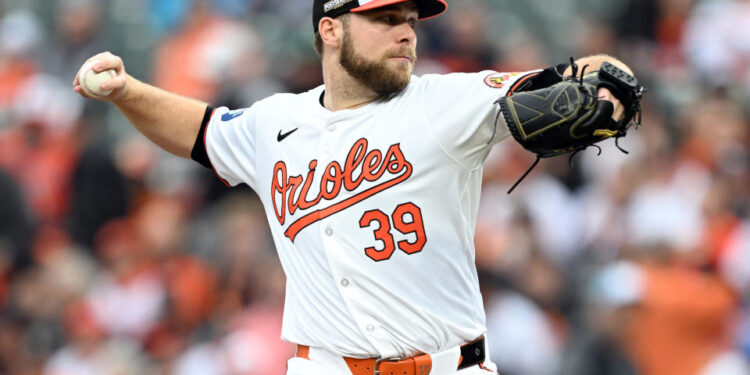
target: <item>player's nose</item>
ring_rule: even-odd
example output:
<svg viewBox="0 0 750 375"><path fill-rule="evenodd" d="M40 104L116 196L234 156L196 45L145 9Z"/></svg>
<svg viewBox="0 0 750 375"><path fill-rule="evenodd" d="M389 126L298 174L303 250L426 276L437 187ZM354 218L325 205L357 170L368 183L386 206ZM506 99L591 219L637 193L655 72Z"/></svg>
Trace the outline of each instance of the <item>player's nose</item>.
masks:
<svg viewBox="0 0 750 375"><path fill-rule="evenodd" d="M403 23L397 26L398 32L398 40L399 44L409 44L416 43L417 36L414 28L407 23Z"/></svg>

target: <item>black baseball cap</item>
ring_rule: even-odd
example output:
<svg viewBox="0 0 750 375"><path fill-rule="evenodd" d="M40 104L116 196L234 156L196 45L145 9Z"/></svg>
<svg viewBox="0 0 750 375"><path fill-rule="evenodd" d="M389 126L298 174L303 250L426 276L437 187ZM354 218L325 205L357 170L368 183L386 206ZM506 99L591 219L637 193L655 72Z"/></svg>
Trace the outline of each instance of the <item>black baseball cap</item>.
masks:
<svg viewBox="0 0 750 375"><path fill-rule="evenodd" d="M327 17L335 18L341 15L351 12L360 12L374 9L398 3L409 1L410 0L314 0L313 11L313 19L312 17L314 31L317 32L319 22L322 18ZM420 20L437 16L443 13L447 8L447 4L445 0L413 0L417 6Z"/></svg>

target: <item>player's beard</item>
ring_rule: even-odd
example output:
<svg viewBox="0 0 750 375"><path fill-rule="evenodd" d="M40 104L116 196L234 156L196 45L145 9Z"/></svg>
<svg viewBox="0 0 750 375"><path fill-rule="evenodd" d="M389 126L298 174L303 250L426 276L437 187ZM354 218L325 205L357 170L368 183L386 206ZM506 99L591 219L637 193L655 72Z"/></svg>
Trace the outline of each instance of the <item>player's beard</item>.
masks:
<svg viewBox="0 0 750 375"><path fill-rule="evenodd" d="M379 60L371 60L356 52L349 31L345 30L340 57L340 63L347 73L365 86L369 88L382 97L388 96L401 91L408 85L416 58L415 53L407 47L389 52ZM411 63L399 63L394 69L388 66L389 59L395 56L407 56L411 57Z"/></svg>

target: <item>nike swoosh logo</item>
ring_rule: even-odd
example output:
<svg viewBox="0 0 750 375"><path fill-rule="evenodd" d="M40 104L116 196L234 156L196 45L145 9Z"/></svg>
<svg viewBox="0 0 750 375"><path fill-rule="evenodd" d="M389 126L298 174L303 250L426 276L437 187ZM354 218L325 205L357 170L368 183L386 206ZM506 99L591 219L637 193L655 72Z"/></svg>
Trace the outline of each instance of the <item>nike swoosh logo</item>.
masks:
<svg viewBox="0 0 750 375"><path fill-rule="evenodd" d="M222 115L221 118L222 121L226 122L238 117L243 114L244 111L237 111L235 112L229 112Z"/></svg>
<svg viewBox="0 0 750 375"><path fill-rule="evenodd" d="M300 128L296 128L288 132L282 134L282 132L280 129L277 137L277 141L280 142L299 129Z"/></svg>

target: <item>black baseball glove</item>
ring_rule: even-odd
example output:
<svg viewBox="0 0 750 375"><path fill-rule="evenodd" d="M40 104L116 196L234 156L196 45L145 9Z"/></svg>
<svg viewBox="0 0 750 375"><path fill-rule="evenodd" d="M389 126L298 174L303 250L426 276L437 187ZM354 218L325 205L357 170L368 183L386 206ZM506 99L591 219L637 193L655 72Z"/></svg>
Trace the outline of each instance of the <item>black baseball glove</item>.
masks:
<svg viewBox="0 0 750 375"><path fill-rule="evenodd" d="M633 124L640 125L640 102L642 94L645 90L632 75L605 61L599 70L585 73L586 66L578 75L578 67L571 58L572 75L547 87L528 91L515 92L498 100L501 110L511 134L524 147L537 155L536 161L511 189L509 194L536 165L540 159L568 153L576 153L603 140L615 136L617 147L624 152L617 142ZM618 121L613 120L614 105L610 101L598 99L597 91L602 87L607 88L621 102L625 109L623 118Z"/></svg>

